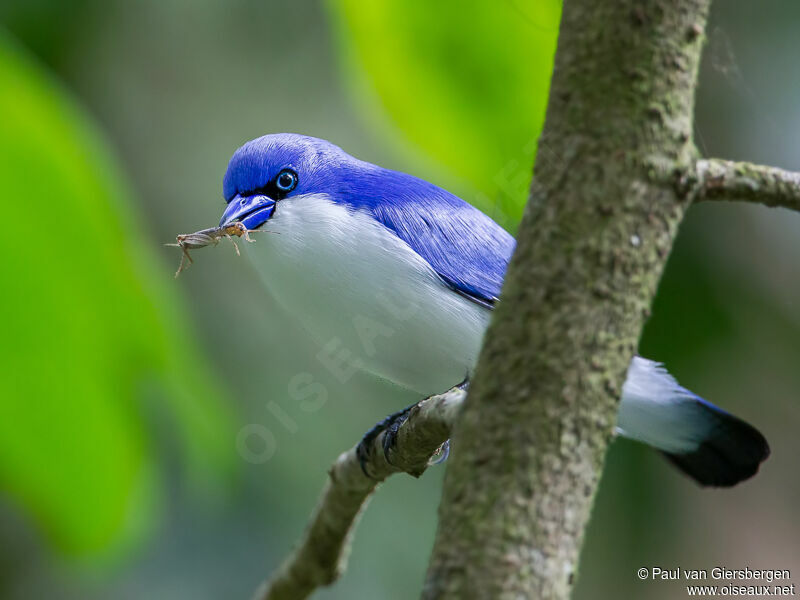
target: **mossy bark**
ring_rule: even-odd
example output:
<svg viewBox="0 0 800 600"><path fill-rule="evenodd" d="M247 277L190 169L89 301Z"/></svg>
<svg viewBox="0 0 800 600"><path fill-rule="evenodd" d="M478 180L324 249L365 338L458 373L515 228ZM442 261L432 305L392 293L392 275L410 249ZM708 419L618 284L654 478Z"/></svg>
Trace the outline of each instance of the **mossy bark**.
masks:
<svg viewBox="0 0 800 600"><path fill-rule="evenodd" d="M518 243L463 411L454 432L436 540L423 593L423 598L567 598L571 591L582 539L614 426L621 387L689 197L672 179L692 170L695 153L691 139L694 93L709 0L565 0L549 104L529 202L519 230Z"/></svg>

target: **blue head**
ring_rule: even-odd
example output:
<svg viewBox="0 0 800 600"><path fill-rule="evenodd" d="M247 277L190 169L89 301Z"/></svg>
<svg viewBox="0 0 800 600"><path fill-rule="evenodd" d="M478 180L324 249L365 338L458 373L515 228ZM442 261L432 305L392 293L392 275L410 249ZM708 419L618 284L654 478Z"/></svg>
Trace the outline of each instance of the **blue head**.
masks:
<svg viewBox="0 0 800 600"><path fill-rule="evenodd" d="M220 222L220 226L239 220L250 230L259 227L274 215L280 203L299 195L323 193L333 198L340 197L347 192L348 183L377 167L354 159L336 146L324 140L296 134L271 134L249 141L235 152L228 166L223 185L224 198L228 204Z"/></svg>

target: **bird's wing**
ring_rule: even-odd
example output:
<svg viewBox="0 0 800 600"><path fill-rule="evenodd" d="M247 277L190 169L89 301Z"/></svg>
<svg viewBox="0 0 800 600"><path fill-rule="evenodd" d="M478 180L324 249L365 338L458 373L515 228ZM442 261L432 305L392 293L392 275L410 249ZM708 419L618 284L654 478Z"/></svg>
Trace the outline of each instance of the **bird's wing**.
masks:
<svg viewBox="0 0 800 600"><path fill-rule="evenodd" d="M427 182L422 187L418 185L407 188L405 194L395 196L392 202L376 202L370 207L375 217L404 241L431 266L447 286L469 299L488 308L492 307L499 295L507 264L515 247L515 239L488 216L457 197Z"/></svg>

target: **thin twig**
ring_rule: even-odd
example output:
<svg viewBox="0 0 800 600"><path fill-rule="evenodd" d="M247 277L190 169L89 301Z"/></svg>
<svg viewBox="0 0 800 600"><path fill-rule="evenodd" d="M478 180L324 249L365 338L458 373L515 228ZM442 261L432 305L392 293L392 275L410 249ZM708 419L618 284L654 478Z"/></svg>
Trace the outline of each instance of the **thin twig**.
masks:
<svg viewBox="0 0 800 600"><path fill-rule="evenodd" d="M781 207L800 212L800 173L744 162L737 162L718 159L698 160L696 166L697 184L694 190L694 201L718 200L731 201L741 201L760 204L771 207Z"/></svg>
<svg viewBox="0 0 800 600"><path fill-rule="evenodd" d="M383 450L384 432L373 441L366 469L372 477L365 476L356 454L357 445L340 455L329 470L329 477L303 536L296 548L277 571L256 592L253 600L300 600L308 597L316 588L333 583L345 570L352 536L359 518L369 498L380 482L395 473L402 472L418 477L425 471L431 458L450 435L451 429L466 394L461 388L454 388L445 393L425 399L413 408L398 431L395 444L389 452L390 463L386 460Z"/></svg>

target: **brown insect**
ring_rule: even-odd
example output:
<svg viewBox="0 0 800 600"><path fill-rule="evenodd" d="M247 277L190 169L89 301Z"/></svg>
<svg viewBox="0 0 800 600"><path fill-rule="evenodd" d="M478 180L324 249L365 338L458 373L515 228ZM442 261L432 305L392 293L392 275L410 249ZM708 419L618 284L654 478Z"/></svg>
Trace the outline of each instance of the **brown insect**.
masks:
<svg viewBox="0 0 800 600"><path fill-rule="evenodd" d="M210 228L187 234L183 234L176 236L176 243L164 244L168 246L180 247L182 251L182 256L180 264L174 276L177 278L181 272L187 268L189 264L193 264L193 260L188 251L211 245L217 245L220 239L225 238L231 240L238 256L241 255L235 237L243 238L248 242L255 241L249 237L249 233L255 230L248 230L242 222L235 222L221 227Z"/></svg>

